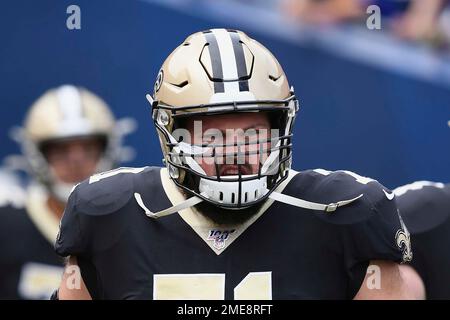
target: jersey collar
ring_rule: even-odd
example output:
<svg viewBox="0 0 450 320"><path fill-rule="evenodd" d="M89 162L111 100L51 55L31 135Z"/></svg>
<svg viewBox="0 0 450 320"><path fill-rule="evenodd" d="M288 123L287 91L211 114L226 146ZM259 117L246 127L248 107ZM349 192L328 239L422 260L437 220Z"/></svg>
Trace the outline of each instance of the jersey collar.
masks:
<svg viewBox="0 0 450 320"><path fill-rule="evenodd" d="M208 246L215 254L220 255L227 248L249 227L273 204L274 200L268 198L255 215L245 222L237 225L218 225L205 217L194 207L178 211L180 216L197 234ZM162 168L160 174L162 185L165 192L172 205L176 205L186 200L185 196L170 178L166 168ZM298 172L290 169L288 178L279 185L275 192L282 192L289 182Z"/></svg>

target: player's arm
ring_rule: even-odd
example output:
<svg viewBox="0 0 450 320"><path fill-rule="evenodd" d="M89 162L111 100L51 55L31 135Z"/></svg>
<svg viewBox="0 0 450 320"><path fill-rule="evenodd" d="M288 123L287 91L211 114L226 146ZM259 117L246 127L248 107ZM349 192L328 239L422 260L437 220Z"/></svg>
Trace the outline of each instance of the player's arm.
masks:
<svg viewBox="0 0 450 320"><path fill-rule="evenodd" d="M409 270L402 268L404 267L394 262L378 260L373 260L370 264L367 273L361 286L358 292L354 298L356 300L407 300L424 299L424 295L416 281Z"/></svg>
<svg viewBox="0 0 450 320"><path fill-rule="evenodd" d="M76 257L71 256L68 260L65 268L60 286L58 292L58 299L61 300L92 300L92 299L83 280L77 261Z"/></svg>
<svg viewBox="0 0 450 320"><path fill-rule="evenodd" d="M101 215L103 223L110 225L117 225L105 222L116 212L120 211L133 195L133 175L116 175L122 173L127 169L118 169L107 173L109 178L101 179L97 176L92 178L100 180L91 183L91 179L82 182L73 189L66 206L60 225L60 229L55 244L55 252L62 257L69 257L60 288L59 299L100 299L104 298L101 287L97 281L97 271L92 262L97 251L93 250L98 244L106 248L114 238L110 234L116 231L104 227L105 224L100 224L96 217ZM81 276L80 267L83 272Z"/></svg>
<svg viewBox="0 0 450 320"><path fill-rule="evenodd" d="M423 300L426 299L426 291L424 283L422 279L416 270L411 266L407 264L402 264L404 265L400 265L400 270L403 280L406 282L408 289L413 295L417 299Z"/></svg>

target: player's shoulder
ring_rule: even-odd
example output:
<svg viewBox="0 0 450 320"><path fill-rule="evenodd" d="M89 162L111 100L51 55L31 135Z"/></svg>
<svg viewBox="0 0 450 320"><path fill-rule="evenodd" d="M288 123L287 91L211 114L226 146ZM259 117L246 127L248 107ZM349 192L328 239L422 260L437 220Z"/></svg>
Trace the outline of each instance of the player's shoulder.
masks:
<svg viewBox="0 0 450 320"><path fill-rule="evenodd" d="M26 208L21 206L17 207L10 204L0 206L0 230L5 230L6 234L8 230L11 230L11 228L16 229L16 226L21 225L28 221L28 215L26 211Z"/></svg>
<svg viewBox="0 0 450 320"><path fill-rule="evenodd" d="M297 179L298 183L310 193L319 194L324 200L331 199L334 201L338 201L355 197L362 194L361 199L371 206L375 206L381 202L389 201L395 196L390 190L374 179L360 175L352 171L344 170L331 171L323 169L315 169L301 172L297 175L301 178Z"/></svg>
<svg viewBox="0 0 450 320"><path fill-rule="evenodd" d="M411 259L411 249L408 231L404 226L398 212L394 193L375 180L352 172L343 170L331 171L319 169L300 172L294 177L287 192L292 196L300 198L304 200L323 204L346 203L332 212L320 211L313 211L309 214L317 218L331 228L328 228L328 235L336 234L338 238L329 245L347 252L348 261L349 265L359 261L383 260L398 261L407 261ZM354 200L349 202L345 200Z"/></svg>
<svg viewBox="0 0 450 320"><path fill-rule="evenodd" d="M149 189L151 193L154 185L158 185L160 168L150 167L141 168L120 168L95 175L76 186L69 197L60 225L60 230L56 239L55 250L60 256L81 255L98 251L110 246L120 240L123 233L133 218L129 214L133 212L134 198L134 193L142 189Z"/></svg>
<svg viewBox="0 0 450 320"><path fill-rule="evenodd" d="M417 181L412 183L401 186L394 189L394 192L399 199L409 199L408 203L412 203L413 199L416 204L426 201L442 201L445 203L449 203L450 189L450 185L438 182L426 181Z"/></svg>
<svg viewBox="0 0 450 320"><path fill-rule="evenodd" d="M115 169L96 174L76 186L72 192L69 201L70 207L74 207L78 213L82 213L90 215L105 215L116 211L125 206L132 197L138 185L146 184L150 184L155 180L155 176L159 169L155 167L143 167L139 168L125 167Z"/></svg>
<svg viewBox="0 0 450 320"><path fill-rule="evenodd" d="M351 171L345 170L332 171L321 169L313 169L299 172L290 184L290 188L294 194L292 195L311 201L326 204L335 203L360 197L348 205L340 207L331 214L322 215L327 221L346 224L349 223L356 223L370 218L377 213L386 213L391 214L396 212L396 208L394 200L394 194L387 188L374 179L360 175Z"/></svg>
<svg viewBox="0 0 450 320"><path fill-rule="evenodd" d="M450 215L450 185L437 182L425 181L417 181L412 183L399 187L394 190L397 198L397 202L398 206L407 226L412 233L419 233L428 231L433 229L440 225L449 219Z"/></svg>

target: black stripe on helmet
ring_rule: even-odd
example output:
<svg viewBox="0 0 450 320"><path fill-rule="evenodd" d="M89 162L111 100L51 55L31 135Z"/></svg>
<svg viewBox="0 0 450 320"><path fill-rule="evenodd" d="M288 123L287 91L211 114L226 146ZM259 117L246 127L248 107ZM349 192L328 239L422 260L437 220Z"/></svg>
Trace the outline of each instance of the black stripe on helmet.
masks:
<svg viewBox="0 0 450 320"><path fill-rule="evenodd" d="M212 31L208 30L203 32L205 36L209 51L211 61L212 71L212 76L214 85L214 89L215 93L220 93L225 91L224 89L223 76L222 63L219 49L216 37Z"/></svg>
<svg viewBox="0 0 450 320"><path fill-rule="evenodd" d="M237 32L233 30L228 30L231 38L235 57L239 81L239 91L249 91L248 75L243 45Z"/></svg>

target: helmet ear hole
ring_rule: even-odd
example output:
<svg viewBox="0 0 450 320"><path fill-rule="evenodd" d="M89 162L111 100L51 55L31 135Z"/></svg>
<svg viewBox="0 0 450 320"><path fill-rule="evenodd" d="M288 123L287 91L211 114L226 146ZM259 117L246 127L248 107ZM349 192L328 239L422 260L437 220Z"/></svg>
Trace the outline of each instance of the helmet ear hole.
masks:
<svg viewBox="0 0 450 320"><path fill-rule="evenodd" d="M157 121L160 125L165 126L167 126L169 123L170 122L170 118L166 111L162 110L158 110L157 117Z"/></svg>

